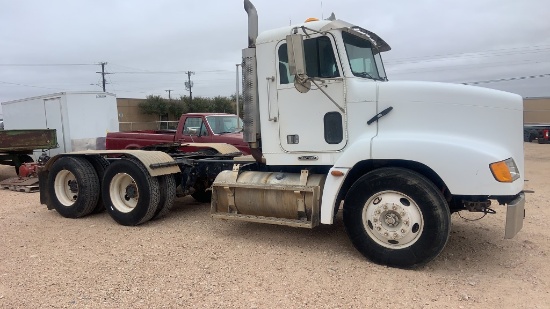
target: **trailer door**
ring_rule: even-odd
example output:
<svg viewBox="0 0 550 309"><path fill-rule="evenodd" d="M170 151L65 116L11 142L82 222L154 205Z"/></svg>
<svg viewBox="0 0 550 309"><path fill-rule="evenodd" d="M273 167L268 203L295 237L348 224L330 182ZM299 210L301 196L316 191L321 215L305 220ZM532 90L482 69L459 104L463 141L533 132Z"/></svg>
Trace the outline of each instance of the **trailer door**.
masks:
<svg viewBox="0 0 550 309"><path fill-rule="evenodd" d="M55 98L44 99L44 108L46 123L46 128L51 129L56 129L57 136L57 140L59 147L57 152L67 152L66 146L65 146L63 121L62 108L60 97Z"/></svg>

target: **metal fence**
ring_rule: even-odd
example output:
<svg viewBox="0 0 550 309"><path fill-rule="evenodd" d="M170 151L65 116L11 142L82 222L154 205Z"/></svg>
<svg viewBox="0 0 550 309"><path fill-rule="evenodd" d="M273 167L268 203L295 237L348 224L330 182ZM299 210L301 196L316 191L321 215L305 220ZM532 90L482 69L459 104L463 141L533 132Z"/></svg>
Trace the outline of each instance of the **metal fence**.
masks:
<svg viewBox="0 0 550 309"><path fill-rule="evenodd" d="M152 122L119 122L119 129L121 132L141 130L176 130L178 125L178 121L156 121Z"/></svg>

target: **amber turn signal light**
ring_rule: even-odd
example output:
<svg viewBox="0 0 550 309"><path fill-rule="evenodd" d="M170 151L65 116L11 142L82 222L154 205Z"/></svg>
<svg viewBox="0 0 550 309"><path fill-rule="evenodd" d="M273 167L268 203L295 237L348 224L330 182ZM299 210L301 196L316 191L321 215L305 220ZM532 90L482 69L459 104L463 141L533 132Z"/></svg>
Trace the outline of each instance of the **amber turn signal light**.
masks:
<svg viewBox="0 0 550 309"><path fill-rule="evenodd" d="M490 164L490 168L493 175L497 181L502 182L511 182L513 181L512 176L509 169L507 163L506 165L505 161L499 161L501 162L497 162Z"/></svg>

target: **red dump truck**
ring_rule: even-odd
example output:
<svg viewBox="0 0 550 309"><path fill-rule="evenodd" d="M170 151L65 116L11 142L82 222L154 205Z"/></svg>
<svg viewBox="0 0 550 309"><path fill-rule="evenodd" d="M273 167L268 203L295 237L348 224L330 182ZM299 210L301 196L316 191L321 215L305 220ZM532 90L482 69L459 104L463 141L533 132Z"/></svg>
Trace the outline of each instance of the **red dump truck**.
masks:
<svg viewBox="0 0 550 309"><path fill-rule="evenodd" d="M181 116L176 130L148 130L125 132L117 132L107 133L106 142L106 150L134 149L142 149L146 148L153 149L157 145L163 145L177 143L182 144L179 148L180 151L195 151L201 148L196 146L196 143L224 143L232 145L245 154L250 154L250 149L247 143L244 142L241 128L242 120L238 119L236 115L223 113L188 113Z"/></svg>

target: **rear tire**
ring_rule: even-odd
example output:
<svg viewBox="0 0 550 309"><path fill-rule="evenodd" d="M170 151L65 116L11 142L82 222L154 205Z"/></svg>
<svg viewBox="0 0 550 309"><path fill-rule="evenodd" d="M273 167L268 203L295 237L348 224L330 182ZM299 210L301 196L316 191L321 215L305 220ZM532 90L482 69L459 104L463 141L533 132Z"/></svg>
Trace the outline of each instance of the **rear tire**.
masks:
<svg viewBox="0 0 550 309"><path fill-rule="evenodd" d="M350 189L345 200L343 218L347 233L354 246L366 257L376 263L396 267L409 268L424 264L435 258L444 248L449 237L450 229L450 212L447 203L442 194L433 183L423 176L410 170L399 168L383 168L369 173L361 177Z"/></svg>
<svg viewBox="0 0 550 309"><path fill-rule="evenodd" d="M153 217L158 207L160 198L159 183L157 177L151 177L146 169L139 161L131 159L120 159L110 164L105 172L102 185L102 192L103 202L109 215L118 223L122 225L131 226L138 225L148 221Z"/></svg>
<svg viewBox="0 0 550 309"><path fill-rule="evenodd" d="M93 167L85 158L67 157L61 157L51 167L48 177L48 183L51 185L47 188L50 198L50 208L54 208L61 216L69 218L77 218L85 216L92 212L99 199L99 180Z"/></svg>
<svg viewBox="0 0 550 309"><path fill-rule="evenodd" d="M92 165L98 176L99 181L100 183L100 188L103 181L103 177L105 173L106 168L109 166L109 162L104 158L100 156L96 156L94 155L92 156L87 156L86 158ZM97 203L95 207L92 212L92 214L95 214L103 212L105 208L102 198L99 198Z"/></svg>
<svg viewBox="0 0 550 309"><path fill-rule="evenodd" d="M164 216L171 210L176 197L176 182L175 178L173 174L169 174L167 175L163 175L158 178L160 193L160 198L159 205L152 219L156 219Z"/></svg>

